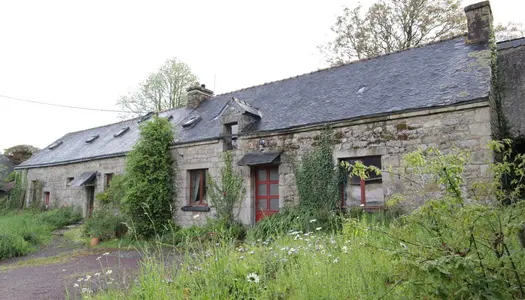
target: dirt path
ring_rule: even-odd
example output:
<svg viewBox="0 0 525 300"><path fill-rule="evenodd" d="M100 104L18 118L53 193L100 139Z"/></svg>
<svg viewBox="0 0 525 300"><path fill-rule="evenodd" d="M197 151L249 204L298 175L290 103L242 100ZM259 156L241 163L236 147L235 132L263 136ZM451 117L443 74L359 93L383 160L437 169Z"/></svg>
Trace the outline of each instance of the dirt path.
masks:
<svg viewBox="0 0 525 300"><path fill-rule="evenodd" d="M63 299L67 297L71 299L79 299L84 288L84 292L95 291L100 288L104 288L109 284L117 284L128 281L132 273L137 269L141 256L137 251L125 251L101 249L90 249L83 246L63 245L68 243L64 237L56 236L46 248L25 257L0 262L0 299L26 300L49 299Z"/></svg>

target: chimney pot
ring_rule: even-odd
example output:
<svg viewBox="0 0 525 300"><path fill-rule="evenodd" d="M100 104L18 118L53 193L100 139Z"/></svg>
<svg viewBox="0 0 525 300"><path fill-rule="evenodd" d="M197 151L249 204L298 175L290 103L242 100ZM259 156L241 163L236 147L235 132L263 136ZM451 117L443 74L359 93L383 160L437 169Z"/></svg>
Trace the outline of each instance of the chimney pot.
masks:
<svg viewBox="0 0 525 300"><path fill-rule="evenodd" d="M197 82L196 82L187 89L187 108L194 109L198 107L203 101L212 97L214 93L210 90L206 88L205 84L201 84Z"/></svg>
<svg viewBox="0 0 525 300"><path fill-rule="evenodd" d="M468 35L467 36L466 43L469 44L484 43L489 41L491 37L492 29L492 14L489 1L485 1L477 3L465 7L464 10L466 14L467 20Z"/></svg>

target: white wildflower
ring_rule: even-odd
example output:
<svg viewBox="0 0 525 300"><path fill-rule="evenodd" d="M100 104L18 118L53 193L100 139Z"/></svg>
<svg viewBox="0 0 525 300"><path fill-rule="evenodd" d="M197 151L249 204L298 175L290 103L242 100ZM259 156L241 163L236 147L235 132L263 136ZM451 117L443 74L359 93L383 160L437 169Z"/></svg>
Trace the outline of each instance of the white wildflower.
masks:
<svg viewBox="0 0 525 300"><path fill-rule="evenodd" d="M77 282L79 282L83 281L83 278L79 278L78 277Z"/></svg>
<svg viewBox="0 0 525 300"><path fill-rule="evenodd" d="M112 274L112 269L111 271L110 269L106 271L105 274L107 275Z"/></svg>
<svg viewBox="0 0 525 300"><path fill-rule="evenodd" d="M98 276L97 277L101 275L101 273L95 273L94 276Z"/></svg>
<svg viewBox="0 0 525 300"><path fill-rule="evenodd" d="M244 256L243 256L238 257L242 260L243 258L244 260Z"/></svg>
<svg viewBox="0 0 525 300"><path fill-rule="evenodd" d="M240 252L244 252L244 248L243 247L239 247L238 251Z"/></svg>
<svg viewBox="0 0 525 300"><path fill-rule="evenodd" d="M348 249L347 246L342 246L342 252L344 253L348 253Z"/></svg>
<svg viewBox="0 0 525 300"><path fill-rule="evenodd" d="M292 248L290 248L290 250L288 252L289 255L296 254L298 253L298 249Z"/></svg>
<svg viewBox="0 0 525 300"><path fill-rule="evenodd" d="M255 252L256 251L252 250L247 253L249 254L254 254Z"/></svg>
<svg viewBox="0 0 525 300"><path fill-rule="evenodd" d="M91 277L90 275L86 275L85 279L84 280L84 281L88 281Z"/></svg>
<svg viewBox="0 0 525 300"><path fill-rule="evenodd" d="M258 284L260 280L259 276L255 273L251 273L247 275L247 281L250 282Z"/></svg>
<svg viewBox="0 0 525 300"><path fill-rule="evenodd" d="M401 242L400 243L400 244L403 248L408 249L407 245Z"/></svg>
<svg viewBox="0 0 525 300"><path fill-rule="evenodd" d="M334 264L338 263L339 262L339 258L335 258L332 262Z"/></svg>
<svg viewBox="0 0 525 300"><path fill-rule="evenodd" d="M107 253L103 253L103 256L106 256L110 254L109 252L105 252Z"/></svg>
<svg viewBox="0 0 525 300"><path fill-rule="evenodd" d="M316 219L313 219L309 221L311 223L316 222Z"/></svg>
<svg viewBox="0 0 525 300"><path fill-rule="evenodd" d="M103 257L100 256L95 259L98 261Z"/></svg>
<svg viewBox="0 0 525 300"><path fill-rule="evenodd" d="M76 287L79 287L79 284L76 283L72 286Z"/></svg>
<svg viewBox="0 0 525 300"><path fill-rule="evenodd" d="M317 227L316 230L318 231L322 229L322 227Z"/></svg>

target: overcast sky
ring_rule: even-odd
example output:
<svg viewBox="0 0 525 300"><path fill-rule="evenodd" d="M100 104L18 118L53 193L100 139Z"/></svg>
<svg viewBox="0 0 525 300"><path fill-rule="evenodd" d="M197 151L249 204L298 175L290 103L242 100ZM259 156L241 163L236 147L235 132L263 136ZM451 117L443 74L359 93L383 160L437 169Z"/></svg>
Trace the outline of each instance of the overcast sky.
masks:
<svg viewBox="0 0 525 300"><path fill-rule="evenodd" d="M155 70L167 59L174 56L186 62L201 81L218 94L312 71L326 66L316 47L331 38L330 28L343 5L354 6L356 1L328 0L320 1L290 0L238 1L213 0L171 1L16 1L0 0L0 95L53 103L106 109L119 109L114 105L117 98L131 90L151 72ZM15 144L29 144L43 148L66 133L118 121L117 113L83 111L18 102L0 97L0 151ZM524 23L525 0L491 0L492 10L497 22L517 21ZM465 6L479 1L467 0ZM372 2L364 0L363 5Z"/></svg>

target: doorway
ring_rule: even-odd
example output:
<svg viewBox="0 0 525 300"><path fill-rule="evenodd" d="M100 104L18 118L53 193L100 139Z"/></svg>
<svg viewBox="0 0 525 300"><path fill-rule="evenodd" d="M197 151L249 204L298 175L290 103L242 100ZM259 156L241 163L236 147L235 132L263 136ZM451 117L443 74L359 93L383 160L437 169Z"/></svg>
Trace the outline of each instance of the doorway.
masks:
<svg viewBox="0 0 525 300"><path fill-rule="evenodd" d="M279 212L279 179L278 166L268 166L266 167L259 167L255 169L255 197L256 219L256 223L266 217Z"/></svg>

